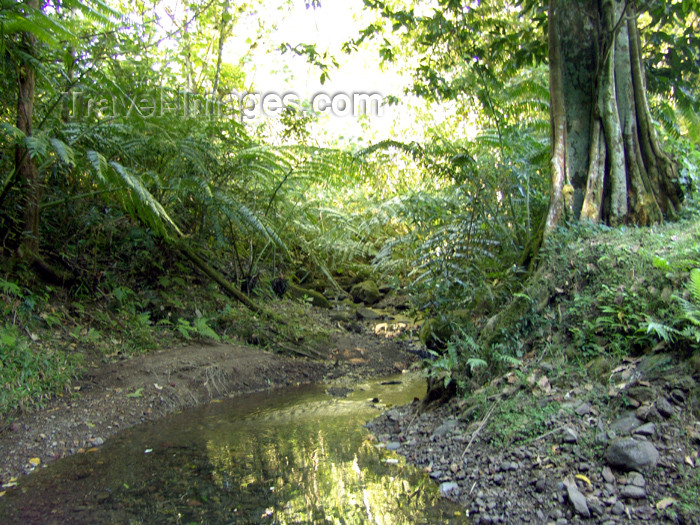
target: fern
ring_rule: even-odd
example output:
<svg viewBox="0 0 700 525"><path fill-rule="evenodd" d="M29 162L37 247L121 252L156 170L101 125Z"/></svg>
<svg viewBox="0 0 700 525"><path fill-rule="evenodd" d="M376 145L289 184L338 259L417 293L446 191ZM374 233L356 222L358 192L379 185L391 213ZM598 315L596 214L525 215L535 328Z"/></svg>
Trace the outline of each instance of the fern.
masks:
<svg viewBox="0 0 700 525"><path fill-rule="evenodd" d="M98 181L104 189L110 190L117 189L122 190L110 195L116 195L123 209L128 213L141 220L159 235L165 238L171 238L172 232L182 237L182 233L163 207L143 185L139 179L126 168L116 161L108 162L101 154L89 149L87 156L91 163Z"/></svg>
<svg viewBox="0 0 700 525"><path fill-rule="evenodd" d="M695 268L690 271L688 284L686 285L694 300L697 305L700 305L700 268Z"/></svg>

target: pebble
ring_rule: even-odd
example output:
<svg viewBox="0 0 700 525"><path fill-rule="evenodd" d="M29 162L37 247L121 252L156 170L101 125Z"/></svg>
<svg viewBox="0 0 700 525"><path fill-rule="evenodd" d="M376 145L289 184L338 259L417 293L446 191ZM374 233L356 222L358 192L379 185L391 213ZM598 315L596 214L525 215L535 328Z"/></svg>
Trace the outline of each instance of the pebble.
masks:
<svg viewBox="0 0 700 525"><path fill-rule="evenodd" d="M646 468L653 468L657 463L659 459L659 452L650 442L639 440L632 438L618 438L609 445L605 455L605 458L610 465L626 470L642 470Z"/></svg>
<svg viewBox="0 0 700 525"><path fill-rule="evenodd" d="M591 404L588 402L583 402L575 409L575 413L580 416L588 415L591 411Z"/></svg>
<svg viewBox="0 0 700 525"><path fill-rule="evenodd" d="M505 461L501 463L501 468L500 466L501 471L507 471L516 470L519 468L517 463L515 462L513 462Z"/></svg>
<svg viewBox="0 0 700 525"><path fill-rule="evenodd" d="M686 400L686 393L679 389L674 389L670 394L670 400L677 405L681 405L685 404Z"/></svg>
<svg viewBox="0 0 700 525"><path fill-rule="evenodd" d="M628 484L640 487L646 487L646 481L642 474L638 472L630 472L627 479L627 484Z"/></svg>
<svg viewBox="0 0 700 525"><path fill-rule="evenodd" d="M565 427L564 430L563 434L563 438L562 438L564 443L576 443L578 440L578 436L577 432L573 429L569 427Z"/></svg>
<svg viewBox="0 0 700 525"><path fill-rule="evenodd" d="M621 417L616 420L610 425L610 429L616 433L621 435L628 434L638 427L644 423L633 413L630 413Z"/></svg>
<svg viewBox="0 0 700 525"><path fill-rule="evenodd" d="M386 444L386 450L393 451L394 451L398 450L401 446L402 445L398 442L389 442L387 443Z"/></svg>
<svg viewBox="0 0 700 525"><path fill-rule="evenodd" d="M611 510L612 514L615 515L621 515L623 514L625 510L625 506L624 505L621 501L617 501L613 506Z"/></svg>
<svg viewBox="0 0 700 525"><path fill-rule="evenodd" d="M644 424L634 430L633 433L634 434L646 436L653 436L656 432L656 425L652 422Z"/></svg>
<svg viewBox="0 0 700 525"><path fill-rule="evenodd" d="M650 387L638 385L640 386L629 387L628 392L629 396L633 398L642 403L652 401L654 394L654 390Z"/></svg>
<svg viewBox="0 0 700 525"><path fill-rule="evenodd" d="M442 482L439 487L440 492L443 497L455 497L459 496L460 489L456 482Z"/></svg>
<svg viewBox="0 0 700 525"><path fill-rule="evenodd" d="M620 495L624 498L637 499L641 499L646 497L646 491L643 487L639 487L634 485L626 485L620 490Z"/></svg>
<svg viewBox="0 0 700 525"><path fill-rule="evenodd" d="M589 508L591 512L595 516L601 516L605 513L605 509L601 501L596 498L590 498L587 502Z"/></svg>
<svg viewBox="0 0 700 525"><path fill-rule="evenodd" d="M458 420L449 420L444 423L435 429L432 435L432 439L434 440L447 434L453 431L458 424Z"/></svg>
<svg viewBox="0 0 700 525"><path fill-rule="evenodd" d="M566 483L567 492L569 500L572 504L577 514L581 515L585 518L590 518L591 513L587 504L586 497L579 491L574 482Z"/></svg>
<svg viewBox="0 0 700 525"><path fill-rule="evenodd" d="M641 405L635 412L635 413L639 418L643 420L647 420L649 418L651 410L651 406L649 405Z"/></svg>
<svg viewBox="0 0 700 525"><path fill-rule="evenodd" d="M666 419L670 418L674 412L673 407L670 403L666 398L659 398L655 404L656 408L660 415Z"/></svg>
<svg viewBox="0 0 700 525"><path fill-rule="evenodd" d="M602 474L603 478L606 482L611 484L615 482L615 477L610 468L610 467L607 466L603 468Z"/></svg>
<svg viewBox="0 0 700 525"><path fill-rule="evenodd" d="M93 439L92 438L91 442L93 446L100 446L104 444L104 439L100 437L97 437Z"/></svg>

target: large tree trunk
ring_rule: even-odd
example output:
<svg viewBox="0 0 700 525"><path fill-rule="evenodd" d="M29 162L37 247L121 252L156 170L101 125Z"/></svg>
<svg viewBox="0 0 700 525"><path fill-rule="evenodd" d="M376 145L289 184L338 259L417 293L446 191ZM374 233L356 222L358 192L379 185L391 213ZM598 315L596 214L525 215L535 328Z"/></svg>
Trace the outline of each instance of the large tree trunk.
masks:
<svg viewBox="0 0 700 525"><path fill-rule="evenodd" d="M549 0L550 109L552 126L551 185L551 201L545 227L545 236L562 220L587 219L612 225L626 224L647 225L660 222L666 217L675 217L684 198L678 181L676 164L662 149L651 121L635 13L632 3L624 0Z"/></svg>
<svg viewBox="0 0 700 525"><path fill-rule="evenodd" d="M15 151L15 167L22 185L24 220L23 235L19 252L23 258L33 259L38 255L39 245L39 212L41 200L43 193L43 186L35 163L24 146L18 146ZM35 71L31 58L23 58L19 66L18 86L17 127L28 137L32 135L32 126L35 85ZM36 40L32 34L27 32L22 35L22 51L29 57L34 55ZM26 3L33 9L39 9L39 0L30 0Z"/></svg>

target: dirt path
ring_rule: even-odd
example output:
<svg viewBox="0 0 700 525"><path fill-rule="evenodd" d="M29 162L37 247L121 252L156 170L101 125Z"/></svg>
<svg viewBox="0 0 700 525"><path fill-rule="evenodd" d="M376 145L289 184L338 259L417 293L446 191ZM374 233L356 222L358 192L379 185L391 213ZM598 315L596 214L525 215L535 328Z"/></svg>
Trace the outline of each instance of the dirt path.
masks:
<svg viewBox="0 0 700 525"><path fill-rule="evenodd" d="M395 373L407 368L416 359L398 339L375 335L369 325L365 324L358 334L338 327L332 330L325 360L312 360L283 356L256 348L224 344L186 346L138 356L90 369L75 385L73 395L53 400L44 410L22 416L8 425L0 425L0 482L7 487L13 483L13 479L67 455L88 452L122 429L160 418L168 414L215 399L291 385L365 377Z"/></svg>

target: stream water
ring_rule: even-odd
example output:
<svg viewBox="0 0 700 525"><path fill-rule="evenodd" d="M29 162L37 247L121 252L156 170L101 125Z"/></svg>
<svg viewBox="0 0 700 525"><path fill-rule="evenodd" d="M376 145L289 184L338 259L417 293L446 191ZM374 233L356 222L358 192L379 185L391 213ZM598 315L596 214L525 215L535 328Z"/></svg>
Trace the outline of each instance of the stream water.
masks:
<svg viewBox="0 0 700 525"><path fill-rule="evenodd" d="M457 507L439 497L438 489L425 473L405 464L400 457L371 441L363 425L387 405L408 403L425 393L424 380L402 376L360 384L345 398L331 397L322 386L300 387L235 398L169 416L160 421L124 431L93 452L76 455L57 462L21 480L21 484L0 499L0 523L113 524L203 523L216 524L296 524L319 523L348 524L418 524L461 523L465 521Z"/></svg>

